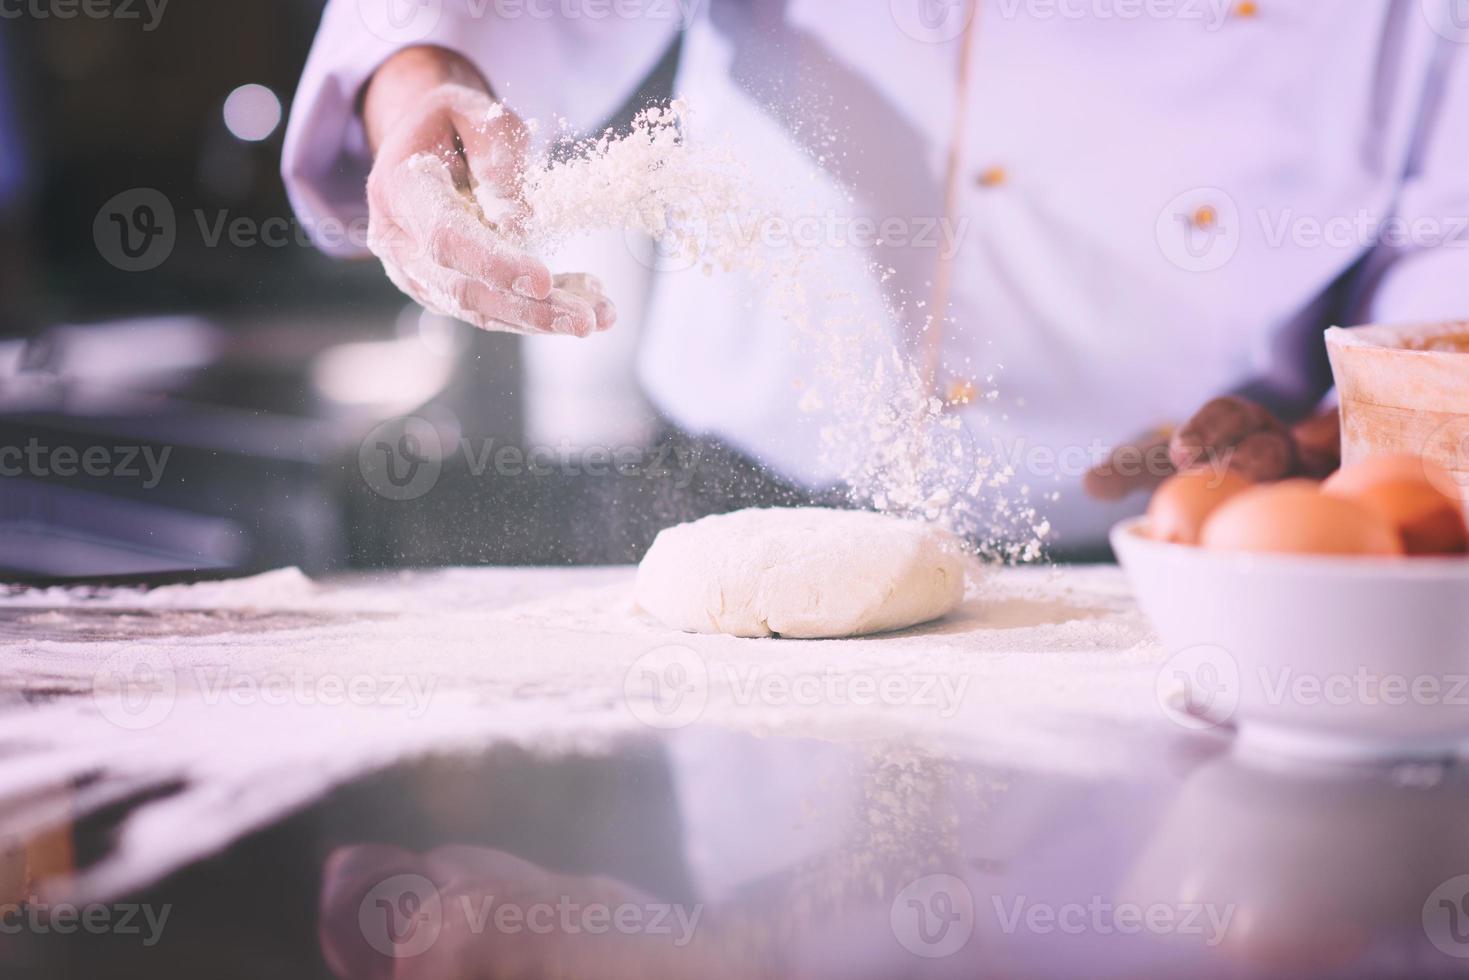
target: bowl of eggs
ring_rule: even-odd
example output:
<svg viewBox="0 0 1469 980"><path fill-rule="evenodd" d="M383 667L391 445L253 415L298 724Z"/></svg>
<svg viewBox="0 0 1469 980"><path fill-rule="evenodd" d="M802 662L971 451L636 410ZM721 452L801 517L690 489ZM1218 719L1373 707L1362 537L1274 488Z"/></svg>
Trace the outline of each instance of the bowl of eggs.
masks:
<svg viewBox="0 0 1469 980"><path fill-rule="evenodd" d="M1200 468L1176 474L1157 489L1145 516L1123 522L1112 531L1111 542L1133 585L1138 601L1171 655L1159 676L1159 696L1176 716L1197 726L1233 725L1244 739L1296 754L1354 758L1443 756L1469 745L1469 526L1453 475L1433 461L1409 452L1363 456L1323 482L1298 479L1256 485L1224 468Z"/></svg>

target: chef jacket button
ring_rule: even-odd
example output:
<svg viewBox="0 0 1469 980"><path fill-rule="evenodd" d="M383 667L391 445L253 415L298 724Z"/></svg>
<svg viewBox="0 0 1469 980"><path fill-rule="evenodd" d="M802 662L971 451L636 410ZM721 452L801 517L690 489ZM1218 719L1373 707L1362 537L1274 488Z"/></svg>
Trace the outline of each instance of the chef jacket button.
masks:
<svg viewBox="0 0 1469 980"><path fill-rule="evenodd" d="M955 378L950 380L946 388L945 399L948 405L952 406L967 405L974 401L977 393L974 383L968 380Z"/></svg>
<svg viewBox="0 0 1469 980"><path fill-rule="evenodd" d="M1212 205L1205 204L1197 208L1189 218L1194 227L1206 230L1215 226L1218 221L1218 212Z"/></svg>
<svg viewBox="0 0 1469 980"><path fill-rule="evenodd" d="M1252 0L1242 0L1233 7L1233 12L1237 17L1244 18L1252 18L1258 15L1259 11L1258 4Z"/></svg>
<svg viewBox="0 0 1469 980"><path fill-rule="evenodd" d="M997 187L1006 183L1008 176L1004 167L996 165L983 170L976 176L976 182L979 186L989 188Z"/></svg>

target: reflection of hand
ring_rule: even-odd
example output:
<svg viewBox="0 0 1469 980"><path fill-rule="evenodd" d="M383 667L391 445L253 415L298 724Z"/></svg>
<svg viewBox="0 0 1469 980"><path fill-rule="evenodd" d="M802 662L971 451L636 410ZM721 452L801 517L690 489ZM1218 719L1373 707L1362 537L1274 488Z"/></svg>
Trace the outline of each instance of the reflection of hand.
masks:
<svg viewBox="0 0 1469 980"><path fill-rule="evenodd" d="M380 141L368 181L369 245L395 284L425 307L487 329L583 336L612 326L616 313L595 278L584 274L553 276L543 262L513 245L525 213L520 186L529 140L524 123L481 88L457 81L438 84L395 113L374 109L376 99L395 108L401 92L379 96L376 79L364 109L370 130ZM405 85L393 69L381 70L381 86Z"/></svg>
<svg viewBox="0 0 1469 980"><path fill-rule="evenodd" d="M716 967L702 935L701 906L658 903L627 885L609 878L560 875L495 849L466 846L445 846L421 856L386 844L338 848L324 866L318 937L327 963L342 980L445 980L511 977L634 978L730 977L737 974L734 967Z"/></svg>

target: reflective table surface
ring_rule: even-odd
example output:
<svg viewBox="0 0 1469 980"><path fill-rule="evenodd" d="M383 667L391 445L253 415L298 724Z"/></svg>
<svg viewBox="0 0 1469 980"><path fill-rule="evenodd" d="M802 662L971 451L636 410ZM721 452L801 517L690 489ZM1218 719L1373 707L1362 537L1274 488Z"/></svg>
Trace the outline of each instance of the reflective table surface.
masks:
<svg viewBox="0 0 1469 980"><path fill-rule="evenodd" d="M64 900L16 902L27 881L109 845L106 815L50 834L13 837L6 846L3 960L6 976L683 977L1427 977L1469 973L1469 781L1457 766L1426 764L1361 769L1310 767L1248 755L1219 740L1188 737L1136 746L1135 778L1102 781L1009 769L887 744L770 738L694 729L629 740L606 753L546 757L519 747L425 760L371 775L138 893L69 909ZM717 786L691 778L712 759L719 759Z"/></svg>
<svg viewBox="0 0 1469 980"><path fill-rule="evenodd" d="M1148 636L1115 568L997 576L981 600L941 623L869 641L749 641L662 633L627 610L628 569L416 572L325 586L291 574L173 591L6 598L0 613L0 977L813 977L1428 977L1469 975L1469 775L1454 761L1348 766L1294 761L1239 743L1230 731L1175 724L1154 703L1153 681L1168 658ZM906 706L790 705L801 679L874 684L957 672L973 683L937 715L910 686ZM672 643L658 670L708 667L700 713L634 697L639 665ZM156 669L165 655L196 687L171 679L164 704L108 684L120 660ZM432 703L394 702L384 681L405 664L435 670ZM349 669L382 704L321 703ZM742 679L755 669L774 686L739 704ZM297 703L275 704L268 680L293 678ZM596 738L550 738L580 727Z"/></svg>

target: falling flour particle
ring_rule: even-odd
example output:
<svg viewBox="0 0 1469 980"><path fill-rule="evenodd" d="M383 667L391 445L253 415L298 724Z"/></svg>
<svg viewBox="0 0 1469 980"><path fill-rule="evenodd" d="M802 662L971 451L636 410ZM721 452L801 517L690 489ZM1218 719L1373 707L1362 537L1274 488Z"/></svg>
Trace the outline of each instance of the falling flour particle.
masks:
<svg viewBox="0 0 1469 980"><path fill-rule="evenodd" d="M679 101L642 110L626 132L577 141L530 164L521 185L528 212L517 246L541 255L582 234L612 230L644 235L657 243L660 268L738 271L758 278L764 305L791 325L793 346L811 355L820 374L792 404L802 412L823 412L822 455L842 476L854 504L941 524L975 542L984 555L1016 562L1040 558L1049 529L1022 492L1011 494L1012 472L977 447L967 426L987 421L972 405L963 419L933 394L921 371L891 341L897 310L878 308L830 285L837 277L824 269L820 247L793 244L775 250L759 243L757 230L770 224L789 227L788 213L800 213L800 208L780 205L759 191L741 157L725 142L690 138L690 107ZM817 321L811 313L811 296L823 299L829 312ZM470 197L463 212L483 214ZM874 269L883 280L897 273Z"/></svg>

